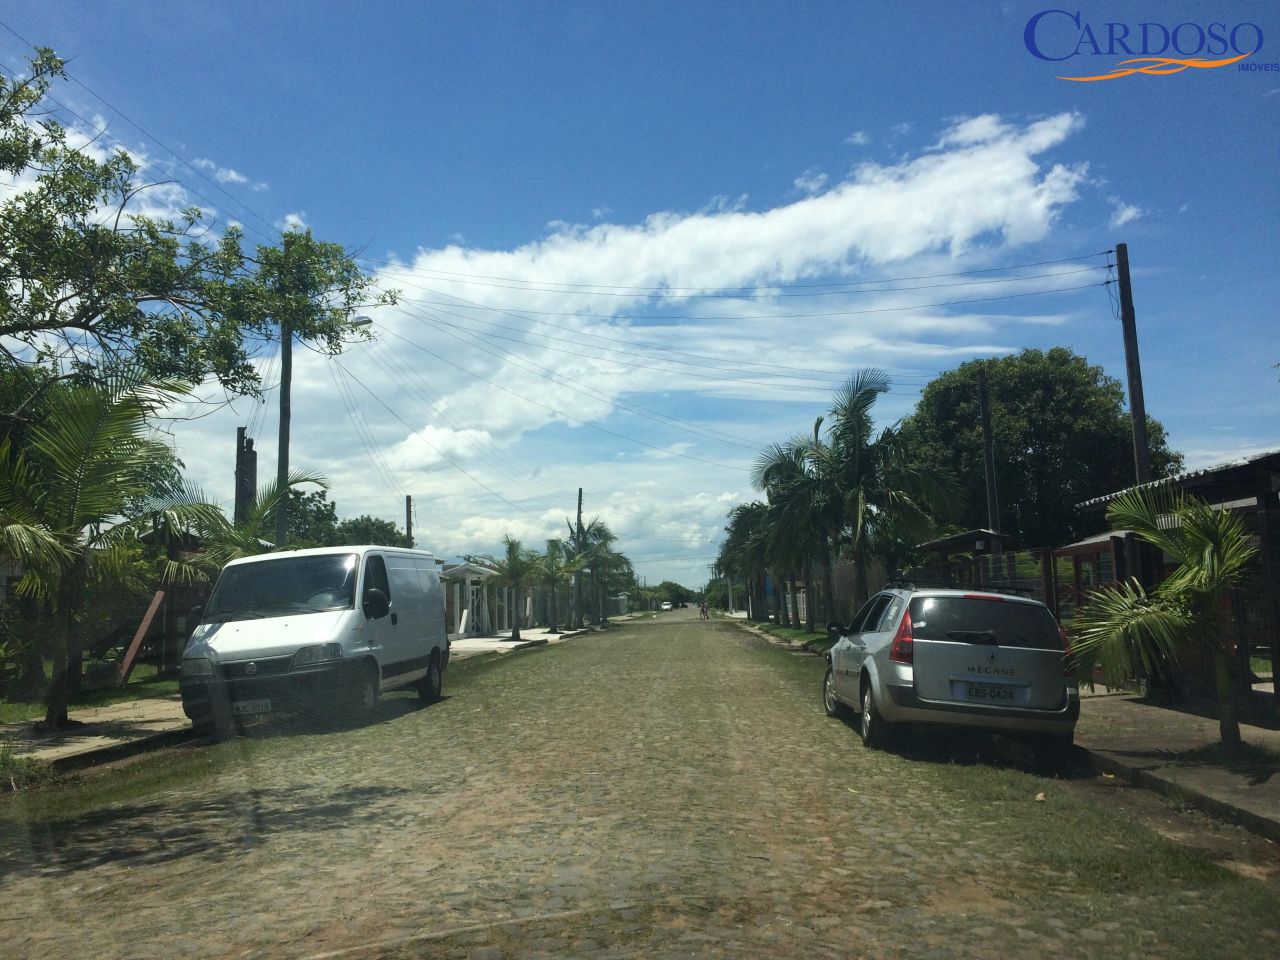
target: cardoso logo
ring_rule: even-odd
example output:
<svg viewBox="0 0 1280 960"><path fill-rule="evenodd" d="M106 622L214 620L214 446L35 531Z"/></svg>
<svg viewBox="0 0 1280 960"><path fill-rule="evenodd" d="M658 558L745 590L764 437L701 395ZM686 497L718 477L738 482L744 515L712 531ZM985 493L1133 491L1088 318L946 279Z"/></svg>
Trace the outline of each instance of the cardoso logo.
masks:
<svg viewBox="0 0 1280 960"><path fill-rule="evenodd" d="M1263 47L1263 31L1257 24L1246 21L1236 23L1187 21L1175 24L1113 21L1092 24L1079 13L1056 9L1047 9L1033 15L1025 26L1024 41L1029 52L1038 59L1057 63L1081 56L1129 57L1119 61L1108 72L1082 76L1059 76L1063 81L1090 82L1114 79L1134 74L1163 75L1178 73L1191 68L1210 69L1237 63L1258 52ZM1249 64L1265 70L1277 70L1276 64Z"/></svg>

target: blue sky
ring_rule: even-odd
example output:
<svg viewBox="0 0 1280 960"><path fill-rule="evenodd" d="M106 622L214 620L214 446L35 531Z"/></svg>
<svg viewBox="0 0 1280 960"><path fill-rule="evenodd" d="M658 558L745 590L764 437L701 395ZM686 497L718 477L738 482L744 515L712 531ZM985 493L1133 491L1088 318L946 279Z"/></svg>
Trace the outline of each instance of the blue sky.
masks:
<svg viewBox="0 0 1280 960"><path fill-rule="evenodd" d="M812 426L838 380L864 365L890 369L896 385L878 411L885 424L908 413L924 382L968 358L1066 344L1123 380L1122 344L1095 253L1129 243L1148 409L1194 467L1280 446L1277 336L1280 70L1198 69L1080 84L1056 77L1106 73L1123 55L1084 53L1055 64L1033 57L1023 41L1027 21L1048 4L850 3L8 3L0 21L69 58L72 77L54 96L142 158L149 178L181 181L156 202L201 204L218 227L238 221L255 242L294 222L359 251L383 286L402 290L401 309L373 312L376 343L353 346L338 369L308 354L298 360L292 462L327 472L341 516L367 512L402 521L403 494L415 495L420 545L445 555L493 550L504 531L534 543L561 532L581 484L588 512L612 523L643 576L701 583L727 508L752 496L746 476L756 448ZM273 411L242 401L216 415L171 428L178 453L212 496L230 500L234 427L253 425L264 477L274 469ZM1280 8L1268 3L1107 3L1078 6L1082 22L1104 37L1108 24L1257 24L1264 40L1251 62L1280 65ZM1080 31L1055 13L1037 35L1045 50L1070 51ZM24 44L0 29L0 63L19 70Z"/></svg>

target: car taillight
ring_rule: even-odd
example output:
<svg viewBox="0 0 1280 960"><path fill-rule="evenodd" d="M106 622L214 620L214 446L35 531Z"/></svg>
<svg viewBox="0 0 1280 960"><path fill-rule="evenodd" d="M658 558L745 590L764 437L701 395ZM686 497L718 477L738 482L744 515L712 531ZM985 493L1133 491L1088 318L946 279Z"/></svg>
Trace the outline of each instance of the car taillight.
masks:
<svg viewBox="0 0 1280 960"><path fill-rule="evenodd" d="M889 654L889 659L894 662L909 664L913 663L913 641L912 626L909 609L904 613L897 631L892 641Z"/></svg>
<svg viewBox="0 0 1280 960"><path fill-rule="evenodd" d="M1073 667L1072 658L1074 653L1067 635L1061 624L1058 624L1058 630L1060 637L1064 654L1063 663L1064 669L1064 673L1068 678L1072 676L1073 672Z"/></svg>

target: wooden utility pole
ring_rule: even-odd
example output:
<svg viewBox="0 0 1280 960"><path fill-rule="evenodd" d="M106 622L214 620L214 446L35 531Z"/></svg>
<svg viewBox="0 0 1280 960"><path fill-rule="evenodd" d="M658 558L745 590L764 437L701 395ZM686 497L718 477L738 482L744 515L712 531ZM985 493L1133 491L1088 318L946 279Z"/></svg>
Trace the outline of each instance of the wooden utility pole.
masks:
<svg viewBox="0 0 1280 960"><path fill-rule="evenodd" d="M291 407L290 396L292 365L291 349L292 330L286 318L280 320L281 351L280 355L279 420L277 474L277 488L281 494L276 515L276 548L287 545L289 490L288 486L290 423Z"/></svg>
<svg viewBox="0 0 1280 960"><path fill-rule="evenodd" d="M982 425L984 460L984 469L988 517L988 528L996 533L1000 532L992 430L987 385L985 361L980 361L978 372L980 413Z"/></svg>
<svg viewBox="0 0 1280 960"><path fill-rule="evenodd" d="M580 561L583 553L583 539L584 535L582 521L583 495L583 488L578 488L577 504L576 525L574 536L575 558ZM582 603L581 568L574 576L573 612L574 622L574 629L580 628L582 623Z"/></svg>
<svg viewBox="0 0 1280 960"><path fill-rule="evenodd" d="M405 500L406 538L408 547L412 548L414 545L412 519L412 499L411 495L406 495Z"/></svg>
<svg viewBox="0 0 1280 960"><path fill-rule="evenodd" d="M1145 408L1136 330L1136 321L1132 296L1127 244L1118 243L1115 249L1121 316L1126 363L1135 463L1136 480L1139 485L1152 480L1151 472Z"/></svg>
<svg viewBox="0 0 1280 960"><path fill-rule="evenodd" d="M246 427L238 427L237 432L237 441L235 475L234 521L238 523L245 519L255 496L257 483L256 474L256 453L253 439L246 437Z"/></svg>

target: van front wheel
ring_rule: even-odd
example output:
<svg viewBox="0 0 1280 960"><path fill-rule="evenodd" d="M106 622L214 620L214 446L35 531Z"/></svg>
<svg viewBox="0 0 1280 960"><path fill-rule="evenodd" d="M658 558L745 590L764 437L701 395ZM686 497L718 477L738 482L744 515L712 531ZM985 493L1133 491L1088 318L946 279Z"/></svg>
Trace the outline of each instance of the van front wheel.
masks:
<svg viewBox="0 0 1280 960"><path fill-rule="evenodd" d="M440 666L440 660L437 654L433 653L430 659L427 673L418 683L418 689L420 701L424 705L438 701L441 697L442 685L442 676Z"/></svg>
<svg viewBox="0 0 1280 960"><path fill-rule="evenodd" d="M358 667L348 681L345 698L348 714L357 718L365 717L373 711L377 701L379 690L379 680L377 668L372 662L365 662Z"/></svg>

